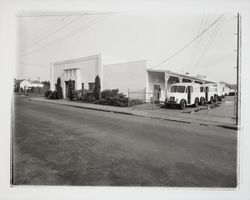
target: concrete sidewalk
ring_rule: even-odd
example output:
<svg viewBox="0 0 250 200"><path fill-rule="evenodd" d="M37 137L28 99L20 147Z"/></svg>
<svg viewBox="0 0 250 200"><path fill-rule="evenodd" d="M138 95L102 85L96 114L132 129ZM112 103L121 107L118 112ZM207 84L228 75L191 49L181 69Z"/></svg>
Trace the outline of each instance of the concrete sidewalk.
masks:
<svg viewBox="0 0 250 200"><path fill-rule="evenodd" d="M33 98L29 98L29 100L43 102L48 103L52 103L66 106L70 106L79 108L96 110L101 111L117 113L122 114L133 115L142 117L146 117L164 120L176 121L186 123L193 123L208 126L206 125L218 126L232 129L237 130L237 127L235 123L235 119L230 118L232 117L218 115L223 112L221 110L229 109L225 106L221 106L215 109L211 110L204 109L197 112L184 113L182 112L174 112L173 110L169 109L144 110L136 109L132 107L122 107L110 106L95 104L81 102L71 101L63 99L57 100L46 99L43 97L35 97Z"/></svg>

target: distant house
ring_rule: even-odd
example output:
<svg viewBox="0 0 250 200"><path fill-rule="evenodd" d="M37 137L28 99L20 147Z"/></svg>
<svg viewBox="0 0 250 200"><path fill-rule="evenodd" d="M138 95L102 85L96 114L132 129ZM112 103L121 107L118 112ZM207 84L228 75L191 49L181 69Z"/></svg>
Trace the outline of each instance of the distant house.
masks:
<svg viewBox="0 0 250 200"><path fill-rule="evenodd" d="M20 83L25 79L19 79L21 80L15 79L14 80L14 92L19 92L20 88Z"/></svg>
<svg viewBox="0 0 250 200"><path fill-rule="evenodd" d="M20 88L25 90L26 89L30 89L34 87L38 87L43 88L44 85L41 83L37 81L34 81L24 80L20 82Z"/></svg>
<svg viewBox="0 0 250 200"><path fill-rule="evenodd" d="M44 90L44 84L38 81L32 81L24 79L18 80L19 79L14 79L14 92L40 92Z"/></svg>

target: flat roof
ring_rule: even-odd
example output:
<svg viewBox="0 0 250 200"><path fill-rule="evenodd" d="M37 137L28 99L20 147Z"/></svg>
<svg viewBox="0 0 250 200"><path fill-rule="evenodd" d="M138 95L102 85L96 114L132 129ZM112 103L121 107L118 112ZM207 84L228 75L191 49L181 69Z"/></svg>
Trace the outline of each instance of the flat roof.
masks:
<svg viewBox="0 0 250 200"><path fill-rule="evenodd" d="M166 72L170 74L170 75L179 76L184 78L191 79L196 81L200 81L208 83L215 83L215 82L203 79L198 78L196 77L190 76L186 74L184 74L173 72L169 70L165 70L151 69L147 69L147 71L152 72L159 72L164 73Z"/></svg>

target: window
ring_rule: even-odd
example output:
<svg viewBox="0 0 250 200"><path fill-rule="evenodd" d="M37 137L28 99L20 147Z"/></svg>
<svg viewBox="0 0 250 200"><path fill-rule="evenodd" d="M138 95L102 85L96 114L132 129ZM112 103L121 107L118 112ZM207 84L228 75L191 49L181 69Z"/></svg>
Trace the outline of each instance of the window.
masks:
<svg viewBox="0 0 250 200"><path fill-rule="evenodd" d="M172 86L171 88L171 92L174 93L184 93L185 91L185 86Z"/></svg>
<svg viewBox="0 0 250 200"><path fill-rule="evenodd" d="M187 89L187 93L188 91L193 92L193 87L192 86L188 86Z"/></svg>
<svg viewBox="0 0 250 200"><path fill-rule="evenodd" d="M95 83L88 83L89 85L89 90L92 91L94 90L94 87Z"/></svg>
<svg viewBox="0 0 250 200"><path fill-rule="evenodd" d="M205 92L205 88L204 87L200 87L200 92Z"/></svg>

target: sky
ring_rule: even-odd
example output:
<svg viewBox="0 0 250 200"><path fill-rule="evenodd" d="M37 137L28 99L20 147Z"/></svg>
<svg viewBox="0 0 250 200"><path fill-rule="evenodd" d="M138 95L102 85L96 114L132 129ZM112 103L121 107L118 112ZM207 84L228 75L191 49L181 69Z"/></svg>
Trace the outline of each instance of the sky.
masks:
<svg viewBox="0 0 250 200"><path fill-rule="evenodd" d="M217 81L222 81L230 83L236 83L236 35L237 19L234 13L230 13L212 14L212 13L176 15L127 13L94 13L90 14L82 12L76 14L70 15L63 13L51 13L51 15L41 15L37 14L17 16L17 21L18 29L17 34L18 44L17 49L16 78L20 79L43 80L49 80L50 74L50 63L58 61L99 54L115 57L125 60L147 60L147 68L152 69L159 69L170 70L174 72L187 73L194 75L205 75L208 80Z"/></svg>

